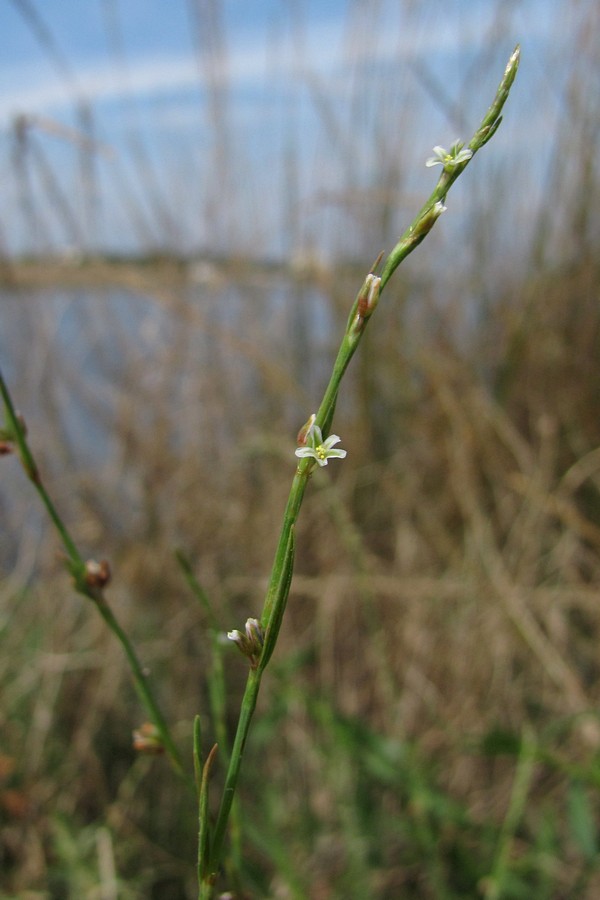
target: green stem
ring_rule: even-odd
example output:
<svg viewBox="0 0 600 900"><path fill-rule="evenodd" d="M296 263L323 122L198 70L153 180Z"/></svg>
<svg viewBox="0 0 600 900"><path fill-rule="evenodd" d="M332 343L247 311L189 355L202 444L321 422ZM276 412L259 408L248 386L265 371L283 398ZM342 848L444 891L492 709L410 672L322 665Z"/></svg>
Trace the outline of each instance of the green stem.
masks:
<svg viewBox="0 0 600 900"><path fill-rule="evenodd" d="M257 667L250 671L242 701L240 714L219 810L214 830L211 851L210 879L214 878L220 863L230 813L240 773L243 753L257 701L262 675L269 661L275 645L288 597L293 565L294 543L294 530L309 479L315 464L311 458L300 460L291 486L261 618L261 624L265 633L265 644ZM358 344L360 335L352 336L348 333L344 336L331 376L316 417L316 424L331 422L341 380Z"/></svg>
<svg viewBox="0 0 600 900"><path fill-rule="evenodd" d="M28 477L35 487L48 513L60 535L63 544L70 560L77 568L84 569L84 563L73 540L58 513L41 480L39 469L28 444L26 437L25 428L16 411L9 391L1 371L0 372L0 390L5 406L7 433L17 446L22 465Z"/></svg>
<svg viewBox="0 0 600 900"><path fill-rule="evenodd" d="M274 648L288 595L293 563L294 528L312 469L312 461L307 459L300 462L293 480L284 515L283 523L261 618L261 622L265 635L265 642L260 660L255 668L250 670L246 685L220 806L214 830L211 848L211 877L215 874L219 866L230 813L239 777L243 753L258 696L262 676Z"/></svg>
<svg viewBox="0 0 600 900"><path fill-rule="evenodd" d="M239 777L243 752L256 704L262 676L273 651L288 597L293 567L294 529L309 478L315 464L312 458L304 458L298 465L289 494L261 619L265 640L261 656L256 668L250 670L242 702L239 720L212 842L210 876L213 882L220 863L228 820ZM435 205L444 201L449 189L468 164L469 160L443 170L434 190L387 258L382 271L377 298L398 266L425 238L440 215ZM360 301L365 299L366 281L354 302L329 381L314 421L326 435L331 427L341 381L361 339L366 324L375 307L363 309L361 320L357 323ZM493 103L468 146L474 155L491 137L502 120L500 114L514 80L519 63L520 51L518 45L510 59Z"/></svg>
<svg viewBox="0 0 600 900"><path fill-rule="evenodd" d="M219 811L215 825L211 845L211 861L209 877L213 881L219 867L230 813L236 790L246 741L257 700L263 671L256 669L250 669L241 706L237 729L225 782Z"/></svg>
<svg viewBox="0 0 600 900"><path fill-rule="evenodd" d="M275 613L275 609L289 553L289 549L292 542L292 532L298 517L304 495L313 466L312 459L305 459L300 461L293 479L284 514L283 523L276 551L261 618L261 626L266 632ZM265 666L264 659L261 659L262 670Z"/></svg>
<svg viewBox="0 0 600 900"><path fill-rule="evenodd" d="M318 410L315 423L327 432L331 426L340 384L348 366L358 346L361 335L352 336L346 332L343 338L335 361L331 377Z"/></svg>
<svg viewBox="0 0 600 900"><path fill-rule="evenodd" d="M496 855L490 876L483 880L484 888L483 892L486 900L498 900L503 896L509 877L511 849L518 828L524 814L531 785L535 772L537 752L533 733L526 727L522 733L520 749L507 813L501 827Z"/></svg>
<svg viewBox="0 0 600 900"><path fill-rule="evenodd" d="M44 485L37 464L27 440L25 428L16 412L11 395L0 370L0 393L4 402L6 417L6 432L10 439L16 444L23 468L39 495L60 537L68 559L68 567L74 578L75 589L80 594L93 602L100 614L123 648L131 670L135 687L139 697L160 735L161 741L176 772L187 781L189 786L193 787L191 780L185 771L182 760L141 665L130 640L105 600L102 588L90 585L86 581L86 565L76 545Z"/></svg>
<svg viewBox="0 0 600 900"><path fill-rule="evenodd" d="M111 631L120 643L127 658L137 693L151 720L159 732L161 741L174 769L187 783L189 787L193 790L193 783L185 770L181 756L173 739L168 725L162 713L131 642L109 606L101 599L92 598L98 611Z"/></svg>
<svg viewBox="0 0 600 900"><path fill-rule="evenodd" d="M284 515L283 522L261 617L261 624L265 633L265 644L257 668L250 671L242 701L240 714L220 807L214 829L211 853L211 878L219 865L232 804L240 773L243 752L256 704L262 676L274 648L289 592L293 563L294 527L298 517L307 484L315 464L312 459L308 458L300 461L293 479ZM316 423L324 423L331 420L341 380L358 344L358 335L354 339L347 333L341 344L331 377L316 417Z"/></svg>

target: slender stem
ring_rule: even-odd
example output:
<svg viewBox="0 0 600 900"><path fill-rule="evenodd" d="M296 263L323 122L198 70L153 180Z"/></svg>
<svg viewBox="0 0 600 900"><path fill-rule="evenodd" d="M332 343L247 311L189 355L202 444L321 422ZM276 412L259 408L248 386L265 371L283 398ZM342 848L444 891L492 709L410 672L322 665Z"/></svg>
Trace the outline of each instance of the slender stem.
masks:
<svg viewBox="0 0 600 900"><path fill-rule="evenodd" d="M220 861L230 812L239 776L243 753L259 691L262 675L271 657L287 601L293 568L294 530L308 480L315 464L313 459L304 457L298 466L290 490L260 623L265 631L265 644L258 664L249 673L219 811L214 830L211 852L210 878L214 880ZM327 387L315 418L315 423L325 432L330 430L341 381L361 339L366 324L375 307L379 296L399 264L417 247L430 231L442 210L441 206L451 186L466 167L469 159L458 164L445 167L434 190L385 261L373 305L361 308L360 303L365 300L367 288L372 282L366 281L354 302ZM501 120L500 114L514 80L520 59L520 51L518 46L510 58L494 101L468 146L473 156L493 135Z"/></svg>
<svg viewBox="0 0 600 900"><path fill-rule="evenodd" d="M219 811L213 833L211 852L210 877L213 878L219 866L230 813L238 781L245 745L258 696L263 671L250 669L241 706L237 729L225 782Z"/></svg>
<svg viewBox="0 0 600 900"><path fill-rule="evenodd" d="M215 872L219 865L229 817L239 777L244 749L257 700L262 676L273 650L287 599L293 563L293 531L300 509L312 467L310 460L302 460L299 464L293 480L285 511L282 527L267 591L261 621L265 634L265 643L261 657L256 667L249 672L227 773L220 807L214 829L211 852L211 875Z"/></svg>
<svg viewBox="0 0 600 900"><path fill-rule="evenodd" d="M175 771L187 782L189 787L193 788L193 783L185 770L181 756L173 739L168 725L162 713L140 662L129 638L116 618L110 607L105 603L94 598L96 608L121 645L128 661L136 690L141 701L160 734L161 741Z"/></svg>
<svg viewBox="0 0 600 900"><path fill-rule="evenodd" d="M28 477L35 487L48 513L60 535L63 544L71 562L83 568L84 563L65 525L59 515L41 480L39 469L27 442L25 428L16 411L9 391L1 371L0 372L0 390L5 406L7 429L11 438L17 445L22 465Z"/></svg>
<svg viewBox="0 0 600 900"><path fill-rule="evenodd" d="M484 895L487 900L498 900L503 894L508 871L512 845L526 806L528 796L535 770L537 750L532 733L529 729L525 728L522 735L520 747L508 809L500 830L497 850L490 875L483 880L484 886Z"/></svg>
<svg viewBox="0 0 600 900"><path fill-rule="evenodd" d="M354 339L347 333L343 338L336 358L331 376L316 416L316 424L322 427L330 425L332 420L340 384L350 361L359 344L360 334Z"/></svg>
<svg viewBox="0 0 600 900"><path fill-rule="evenodd" d="M182 759L172 737L166 721L161 711L130 640L105 600L103 589L86 581L86 564L44 485L35 459L27 440L25 427L16 412L10 392L0 370L0 393L4 402L6 417L6 430L9 437L16 444L24 471L34 486L59 534L68 558L68 566L74 579L74 586L78 593L92 601L100 614L123 648L132 673L134 684L139 697L160 735L161 741L176 772L193 788L191 780L185 771Z"/></svg>
<svg viewBox="0 0 600 900"><path fill-rule="evenodd" d="M272 618L277 597L277 589L281 579L288 549L290 545L292 530L297 520L306 488L312 469L312 463L310 459L300 461L293 479L284 514L282 527L269 580L265 601L261 617L261 622L263 629L267 629ZM262 666L264 670L264 660Z"/></svg>

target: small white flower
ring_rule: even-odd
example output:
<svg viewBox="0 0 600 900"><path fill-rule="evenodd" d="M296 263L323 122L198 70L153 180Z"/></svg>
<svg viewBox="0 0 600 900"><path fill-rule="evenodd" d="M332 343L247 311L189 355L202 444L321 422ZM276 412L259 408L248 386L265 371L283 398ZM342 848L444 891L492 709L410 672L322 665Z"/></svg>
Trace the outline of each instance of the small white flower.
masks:
<svg viewBox="0 0 600 900"><path fill-rule="evenodd" d="M473 155L472 149L464 148L464 143L458 140L453 143L448 151L438 145L433 148L434 156L427 159L426 166L431 167L437 165L441 165L446 169L450 169L461 163L468 161Z"/></svg>
<svg viewBox="0 0 600 900"><path fill-rule="evenodd" d="M340 442L341 438L333 433L323 442L322 432L319 426L313 425L307 437L305 446L298 447L294 454L300 458L310 457L315 459L320 466L326 466L329 458L343 458L347 455L347 451L340 449L332 449L334 445Z"/></svg>

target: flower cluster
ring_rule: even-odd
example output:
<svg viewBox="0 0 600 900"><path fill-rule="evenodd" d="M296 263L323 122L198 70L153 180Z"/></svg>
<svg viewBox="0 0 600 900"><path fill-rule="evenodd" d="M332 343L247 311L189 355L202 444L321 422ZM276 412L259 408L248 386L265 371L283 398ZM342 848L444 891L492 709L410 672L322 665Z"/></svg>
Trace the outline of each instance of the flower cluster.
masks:
<svg viewBox="0 0 600 900"><path fill-rule="evenodd" d="M347 455L347 451L340 449L333 449L335 445L340 442L341 438L335 434L329 435L324 441L323 438L321 428L313 423L316 421L314 413L309 420L308 427L305 432L301 431L299 438L303 445L298 447L295 452L295 455L300 458L305 458L309 457L315 459L320 467L327 465L329 458L343 458Z"/></svg>

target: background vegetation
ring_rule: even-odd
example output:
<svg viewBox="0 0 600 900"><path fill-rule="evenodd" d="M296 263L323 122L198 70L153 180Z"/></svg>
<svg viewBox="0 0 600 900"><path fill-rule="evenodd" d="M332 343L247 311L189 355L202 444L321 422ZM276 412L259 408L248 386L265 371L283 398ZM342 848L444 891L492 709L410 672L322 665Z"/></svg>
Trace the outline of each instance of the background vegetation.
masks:
<svg viewBox="0 0 600 900"><path fill-rule="evenodd" d="M583 3L570 37L560 126L548 133L533 194L546 198L531 214L519 184L519 153L494 142L480 154L493 162L477 176L478 158L461 181L456 220L450 212L382 299L344 388L335 419L349 459L314 476L298 527L296 573L280 641L261 696L242 775L241 897L324 898L594 898L600 890L598 817L600 793L600 407L598 90L598 13ZM208 625L174 561L178 547L189 557L225 632L259 611L293 465L294 434L313 408L362 273L382 246L391 247L402 202L417 208L402 169L424 164L393 129L381 134L379 185L358 168L359 152L378 125L368 106L360 147L352 142L356 119L340 120L332 158L343 164L342 209L326 216L328 255L306 255L313 213L293 203L294 159L281 191L290 217L277 261L213 255L186 267L128 266L90 282L31 284L32 269L9 259L2 297L2 361L55 501L90 556L110 558L114 576L109 598L147 665L181 746L191 748L191 720L199 710L208 736ZM130 734L143 718L122 653L93 610L73 595L52 534L14 457L1 459L0 714L0 896L22 900L195 897L195 810L162 758L135 757ZM232 725L246 665L233 646L225 658ZM502 68L490 52L478 62L494 86ZM503 218L513 186L519 187L522 218ZM322 119L338 108L319 84ZM467 93L474 104L489 102L476 80ZM342 244L334 219L348 223L349 243Z"/></svg>

